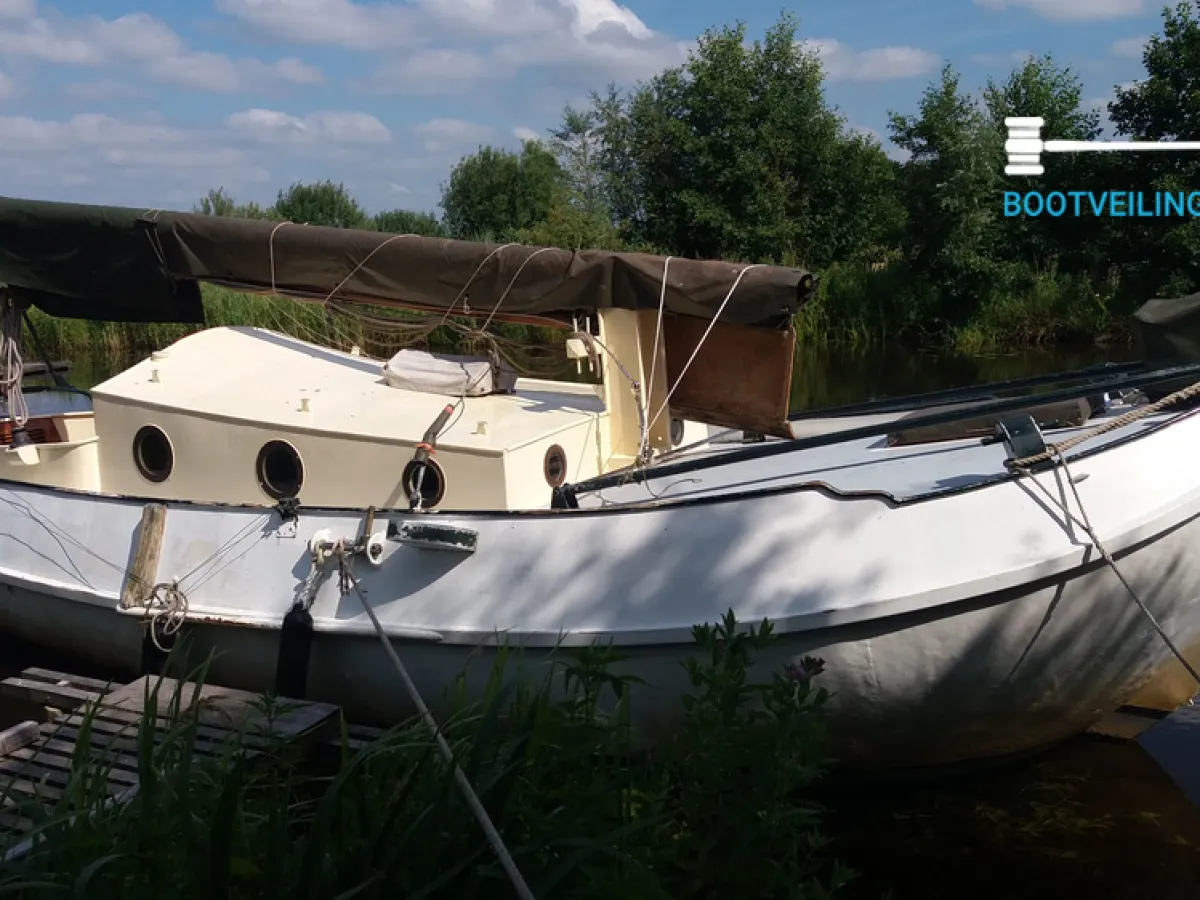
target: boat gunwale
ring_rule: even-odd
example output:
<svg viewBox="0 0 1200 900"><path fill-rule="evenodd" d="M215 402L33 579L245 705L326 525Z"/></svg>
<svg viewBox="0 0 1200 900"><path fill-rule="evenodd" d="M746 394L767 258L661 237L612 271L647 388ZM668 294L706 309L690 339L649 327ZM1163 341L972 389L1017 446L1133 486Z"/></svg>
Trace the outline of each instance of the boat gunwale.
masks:
<svg viewBox="0 0 1200 900"><path fill-rule="evenodd" d="M417 512L400 507L383 508L288 504L288 518L309 513L324 515L363 515L372 508L376 516L421 519L432 516L445 519L481 520L546 518L553 517L567 518L655 512L752 500L795 493L815 492L839 501L877 500L892 508L901 508L990 488L1025 477L1021 472L1009 471L968 484L948 487L902 497L877 489L854 491L841 490L821 481L813 480L771 487L714 492L685 498L644 500L577 508L475 509L453 510L434 509ZM164 505L177 508L202 508L278 512L284 518L280 504L244 503L202 500L173 499L132 494L116 494L61 486L41 485L0 476L0 488L23 487L37 492L66 494L108 502L126 502ZM1200 413L1200 406L1181 411L1162 420L1109 439L1099 445L1063 456L1068 465L1148 437ZM1047 471L1062 468L1056 461Z"/></svg>

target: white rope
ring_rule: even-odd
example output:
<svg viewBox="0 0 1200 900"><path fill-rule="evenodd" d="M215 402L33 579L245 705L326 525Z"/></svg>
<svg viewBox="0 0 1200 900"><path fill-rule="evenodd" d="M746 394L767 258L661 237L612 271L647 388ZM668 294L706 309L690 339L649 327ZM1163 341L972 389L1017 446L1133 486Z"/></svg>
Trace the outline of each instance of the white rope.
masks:
<svg viewBox="0 0 1200 900"><path fill-rule="evenodd" d="M22 389L24 367L21 344L22 340L22 329L21 310L11 298L4 295L2 319L0 323L0 395L6 402L10 419L14 430L24 428L29 418L29 411Z"/></svg>
<svg viewBox="0 0 1200 900"><path fill-rule="evenodd" d="M663 320L668 279L669 265L673 257L669 256L664 259L664 263L656 321L656 326L649 379L644 391L645 396L644 402L648 408L654 387L659 353L659 344ZM650 436L649 432L652 424L643 417L641 438L639 452L639 458L648 458L650 449Z"/></svg>
<svg viewBox="0 0 1200 900"><path fill-rule="evenodd" d="M497 830L462 769L455 760L454 754L377 617L351 568L344 545L340 541L334 546L343 571L369 618L403 682L406 690L447 763L452 766L455 779L470 809L479 823L518 895L523 900L534 900L534 896L516 865Z"/></svg>
<svg viewBox="0 0 1200 900"><path fill-rule="evenodd" d="M170 583L163 582L155 585L143 604L147 614L146 622L151 640L157 649L163 653L168 653L170 649L161 643L159 635L166 639L174 636L182 627L186 620L188 609L188 599L185 593L179 586L178 580Z"/></svg>
<svg viewBox="0 0 1200 900"><path fill-rule="evenodd" d="M751 269L764 267L764 264L752 264L744 267L740 270L733 284L711 320L708 326L663 402L658 411L651 420L646 429L647 434L668 407L671 398L700 351L724 309L734 294L745 273ZM664 289L665 287L665 266L664 268Z"/></svg>

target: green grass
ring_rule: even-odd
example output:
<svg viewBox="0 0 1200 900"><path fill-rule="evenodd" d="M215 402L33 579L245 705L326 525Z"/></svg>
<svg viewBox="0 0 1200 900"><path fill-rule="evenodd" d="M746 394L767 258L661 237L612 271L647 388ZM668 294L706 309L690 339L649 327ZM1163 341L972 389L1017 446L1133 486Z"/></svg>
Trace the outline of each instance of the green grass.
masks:
<svg viewBox="0 0 1200 900"><path fill-rule="evenodd" d="M811 683L817 660L753 683L746 669L774 639L769 626L740 630L730 613L720 624L695 628L696 654L685 664L691 687L679 729L650 753L634 750L628 722L643 686L618 674L621 659L605 648L563 653L552 672L520 682L511 677L523 660L501 649L482 701L456 704L443 732L538 900L557 898L826 898L851 876L831 860L820 827L823 811L804 794L825 769L823 691ZM70 785L37 827L37 842L29 856L0 872L0 894L19 897L185 898L505 898L514 894L422 723L401 722L372 744L323 768L285 745L271 746L263 758L249 759L243 742L230 741L214 763L195 755L195 718L175 712L166 739L156 744L148 716L135 734L141 789L127 805L103 804L104 762L80 744ZM282 701L263 698L268 713Z"/></svg>

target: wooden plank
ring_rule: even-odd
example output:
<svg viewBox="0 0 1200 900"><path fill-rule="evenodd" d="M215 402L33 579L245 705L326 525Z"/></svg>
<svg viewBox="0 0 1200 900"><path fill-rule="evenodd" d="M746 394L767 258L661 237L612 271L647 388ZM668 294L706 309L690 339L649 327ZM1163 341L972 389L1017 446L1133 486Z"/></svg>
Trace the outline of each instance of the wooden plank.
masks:
<svg viewBox="0 0 1200 900"><path fill-rule="evenodd" d="M22 676L15 676L0 681L0 698L11 701L66 710L72 710L90 701L98 700L103 696L101 692L66 684L53 684L45 681L26 678L22 672Z"/></svg>
<svg viewBox="0 0 1200 900"><path fill-rule="evenodd" d="M4 756L13 751L24 747L36 740L39 735L38 724L31 720L27 720L0 731L0 757Z"/></svg>
<svg viewBox="0 0 1200 900"><path fill-rule="evenodd" d="M355 752L376 741L386 733L385 729L368 726L352 725L346 726L346 741L347 749L351 752ZM336 750L340 750L342 746L342 736L339 730L323 742L323 746Z"/></svg>
<svg viewBox="0 0 1200 900"><path fill-rule="evenodd" d="M147 599L151 590L156 583L166 519L166 505L152 502L144 507L130 566L121 592L120 605L124 608L140 607Z"/></svg>
<svg viewBox="0 0 1200 900"><path fill-rule="evenodd" d="M20 673L20 677L33 680L40 680L48 683L68 685L77 689L92 691L105 695L119 685L110 680L93 678L36 667L30 667L25 669Z"/></svg>
<svg viewBox="0 0 1200 900"><path fill-rule="evenodd" d="M192 748L201 764L225 753L233 740L254 755L280 741L325 740L338 723L337 706L303 701L280 701L268 710L256 694L212 685L197 686L165 677L147 676L95 698L95 680L74 690L87 696L85 711L77 704L75 711L40 726L35 739L28 743L26 733L0 761L0 845L5 861L18 858L29 850L29 820L18 811L22 798L49 806L59 801L72 776L81 752L79 740L85 722L91 733L85 761L90 775L101 777L113 802L125 802L136 794L139 784L140 728L147 724L154 728L154 745L161 746L176 725L184 725L194 736ZM6 680L29 692L68 687L58 681L74 682L74 677L46 670L26 671L19 678ZM152 514L143 514L144 535L160 529ZM371 729L362 736L369 740Z"/></svg>
<svg viewBox="0 0 1200 900"><path fill-rule="evenodd" d="M200 724L232 730L243 730L249 734L271 734L277 737L295 738L332 724L338 711L335 705L306 701L279 700L270 721L258 695L244 691L208 684L201 686L198 695L193 684L183 684L170 677L145 676L112 692L103 699L102 704L107 709L141 713L157 682L157 692L153 695L157 705L155 711L158 716L166 716L178 690L180 712L195 716Z"/></svg>

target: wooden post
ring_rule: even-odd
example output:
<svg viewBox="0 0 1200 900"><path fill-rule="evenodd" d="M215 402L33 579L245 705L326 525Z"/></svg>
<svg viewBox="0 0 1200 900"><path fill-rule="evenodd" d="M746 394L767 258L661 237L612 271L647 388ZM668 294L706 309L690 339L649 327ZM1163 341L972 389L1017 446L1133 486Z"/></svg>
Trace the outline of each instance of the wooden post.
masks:
<svg viewBox="0 0 1200 900"><path fill-rule="evenodd" d="M0 758L32 744L39 736L39 729L37 721L27 720L0 731Z"/></svg>
<svg viewBox="0 0 1200 900"><path fill-rule="evenodd" d="M156 582L165 527L167 507L163 504L153 503L144 507L132 560L121 594L120 605L126 609L144 604Z"/></svg>

